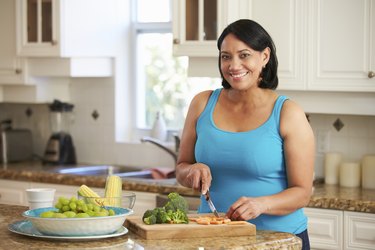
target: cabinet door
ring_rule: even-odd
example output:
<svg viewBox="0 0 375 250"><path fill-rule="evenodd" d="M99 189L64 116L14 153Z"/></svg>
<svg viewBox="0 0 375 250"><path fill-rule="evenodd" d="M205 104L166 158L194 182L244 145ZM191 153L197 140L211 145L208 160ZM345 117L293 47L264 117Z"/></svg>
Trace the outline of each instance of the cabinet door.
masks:
<svg viewBox="0 0 375 250"><path fill-rule="evenodd" d="M311 13L311 36L309 39L311 46L308 61L312 63L311 67L309 89L314 90L355 91L375 91L375 77L370 78L371 72L375 72L375 2L372 0L317 0L315 1L309 1Z"/></svg>
<svg viewBox="0 0 375 250"><path fill-rule="evenodd" d="M211 56L218 56L218 51L216 47L216 40L223 28L223 23L226 23L227 18L223 7L227 1L223 0L173 0L173 34L174 40L173 53L177 56L194 56L198 57Z"/></svg>
<svg viewBox="0 0 375 250"><path fill-rule="evenodd" d="M23 56L58 56L60 49L59 25L60 4L60 0L17 0L16 4L17 36L17 54Z"/></svg>
<svg viewBox="0 0 375 250"><path fill-rule="evenodd" d="M15 32L16 28L15 15L15 4L13 0L4 0L0 2L0 17L1 15L0 29L2 32L2 37L0 40L0 84L22 84L25 82L24 75L24 61L16 56L16 37Z"/></svg>
<svg viewBox="0 0 375 250"><path fill-rule="evenodd" d="M271 36L275 44L279 65L278 71L279 81L279 85L278 89L285 90L302 90L306 89L306 63L304 62L306 47L306 29L307 25L306 18L306 8L305 1L293 0L254 0L252 1L245 1L244 5L239 8L247 10L248 14L245 18L251 19L257 22L265 28Z"/></svg>
<svg viewBox="0 0 375 250"><path fill-rule="evenodd" d="M341 250L343 246L342 242L343 238L343 212L334 210L324 209L309 208L305 208L305 212L308 218L308 229L311 247L311 248L316 249L322 249L326 250L331 249L336 249Z"/></svg>
<svg viewBox="0 0 375 250"><path fill-rule="evenodd" d="M30 187L30 186L29 182L12 181L1 179L0 180L0 204L20 205L24 205L26 206L28 205L25 190Z"/></svg>
<svg viewBox="0 0 375 250"><path fill-rule="evenodd" d="M344 226L345 230L344 235L345 242L344 243L344 249L350 250L359 249L374 249L375 243L375 214L364 213L352 212L344 212Z"/></svg>

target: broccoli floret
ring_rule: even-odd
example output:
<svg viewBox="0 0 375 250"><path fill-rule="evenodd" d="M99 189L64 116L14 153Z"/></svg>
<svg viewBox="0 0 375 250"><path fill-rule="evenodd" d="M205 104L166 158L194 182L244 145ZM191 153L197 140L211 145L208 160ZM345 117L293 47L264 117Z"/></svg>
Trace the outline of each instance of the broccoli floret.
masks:
<svg viewBox="0 0 375 250"><path fill-rule="evenodd" d="M165 205L164 207L166 211L172 210L173 211L177 211L178 209L185 212L186 214L188 211L188 204L184 197L180 196L179 194L175 192L172 192L168 194L168 201Z"/></svg>
<svg viewBox="0 0 375 250"><path fill-rule="evenodd" d="M153 214L149 215L151 216L145 217L143 218L143 222L148 225L156 224L156 222L157 220L155 215Z"/></svg>
<svg viewBox="0 0 375 250"><path fill-rule="evenodd" d="M164 207L157 207L152 210L147 210L144 214L142 218L144 223L150 225L155 224L170 223L177 224L188 223L188 219L187 215L188 207L187 201L181 196L177 193L173 192L168 195L169 200Z"/></svg>
<svg viewBox="0 0 375 250"><path fill-rule="evenodd" d="M177 211L168 210L167 213L167 214L170 219L169 223L176 224L188 224L188 218L185 212L179 209L175 210Z"/></svg>
<svg viewBox="0 0 375 250"><path fill-rule="evenodd" d="M165 209L163 208L165 207L158 207L154 209L154 214L156 217L156 223L160 224L164 223L168 223L169 219L170 220Z"/></svg>

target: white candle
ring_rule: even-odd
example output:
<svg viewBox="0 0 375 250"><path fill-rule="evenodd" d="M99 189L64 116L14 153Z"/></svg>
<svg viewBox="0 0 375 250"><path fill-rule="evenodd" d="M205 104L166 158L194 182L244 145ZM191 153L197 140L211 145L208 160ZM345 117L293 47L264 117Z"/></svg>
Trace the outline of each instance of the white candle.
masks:
<svg viewBox="0 0 375 250"><path fill-rule="evenodd" d="M373 189L375 189L375 155L367 155L363 157L362 162L362 188Z"/></svg>
<svg viewBox="0 0 375 250"><path fill-rule="evenodd" d="M359 187L361 182L361 170L360 165L359 163L345 162L347 163L342 163L340 166L340 186L347 187Z"/></svg>
<svg viewBox="0 0 375 250"><path fill-rule="evenodd" d="M325 154L324 165L324 169L325 183L328 184L338 184L339 182L339 167L341 163L342 159L342 157L341 153L336 153L330 152L332 153L327 153Z"/></svg>

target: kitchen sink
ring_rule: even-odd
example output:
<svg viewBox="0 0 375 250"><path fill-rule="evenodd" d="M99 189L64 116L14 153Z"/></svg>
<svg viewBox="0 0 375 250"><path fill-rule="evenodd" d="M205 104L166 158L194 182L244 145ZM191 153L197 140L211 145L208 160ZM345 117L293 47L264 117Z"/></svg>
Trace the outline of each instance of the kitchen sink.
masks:
<svg viewBox="0 0 375 250"><path fill-rule="evenodd" d="M122 178L133 178L152 179L152 174L150 170L142 170L138 168L131 167L117 166L99 165L101 166L83 166L77 167L61 168L55 171L64 174L80 175L89 176L99 176L116 175Z"/></svg>

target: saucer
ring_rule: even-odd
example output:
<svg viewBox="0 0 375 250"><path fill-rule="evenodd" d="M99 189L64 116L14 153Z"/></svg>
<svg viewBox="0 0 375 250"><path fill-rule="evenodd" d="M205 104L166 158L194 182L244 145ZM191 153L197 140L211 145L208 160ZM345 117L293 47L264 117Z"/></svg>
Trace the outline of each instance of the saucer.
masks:
<svg viewBox="0 0 375 250"><path fill-rule="evenodd" d="M123 226L115 232L110 234L99 235L91 236L63 236L49 235L43 234L36 230L33 226L31 222L27 220L21 220L23 221L18 221L13 223L8 226L8 230L15 233L28 236L40 238L54 239L61 240L92 240L106 238L115 237L123 235L128 233L128 229Z"/></svg>

